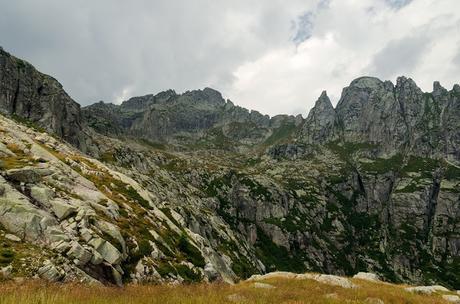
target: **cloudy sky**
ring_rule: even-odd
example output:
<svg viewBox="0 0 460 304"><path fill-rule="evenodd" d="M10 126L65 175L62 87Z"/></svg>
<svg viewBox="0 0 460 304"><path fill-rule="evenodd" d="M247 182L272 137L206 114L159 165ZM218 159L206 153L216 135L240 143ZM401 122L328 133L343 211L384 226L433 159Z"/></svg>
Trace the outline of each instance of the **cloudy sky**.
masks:
<svg viewBox="0 0 460 304"><path fill-rule="evenodd" d="M154 93L171 88L179 92L207 87L218 89L227 98L242 106L272 115L282 113L305 115L325 88L334 104L338 101L343 87L356 77L369 75L394 81L399 74L411 77L425 90L431 92L433 80L438 80L449 89L460 80L460 1L456 0L174 0L78 0L0 0L0 45L6 50L33 63L38 69L57 78L73 98L83 106L101 100L118 103L132 96Z"/></svg>

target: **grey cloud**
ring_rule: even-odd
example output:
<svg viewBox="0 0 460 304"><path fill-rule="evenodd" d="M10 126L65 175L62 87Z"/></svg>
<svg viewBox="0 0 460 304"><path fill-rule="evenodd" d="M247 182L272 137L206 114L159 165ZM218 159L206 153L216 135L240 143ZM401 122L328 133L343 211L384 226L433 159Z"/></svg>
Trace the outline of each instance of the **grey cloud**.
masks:
<svg viewBox="0 0 460 304"><path fill-rule="evenodd" d="M430 40L428 37L421 35L415 35L413 36L405 37L401 39L391 41L373 57L372 61L368 68L369 75L375 75L387 79L389 79L399 75L410 75L411 73L417 66L420 61L423 54L430 46Z"/></svg>
<svg viewBox="0 0 460 304"><path fill-rule="evenodd" d="M460 68L460 46L457 50L457 53L452 60L452 62L459 70Z"/></svg>
<svg viewBox="0 0 460 304"><path fill-rule="evenodd" d="M314 25L313 20L314 16L312 12L308 12L304 14L300 16L299 15L297 22L294 23L295 33L295 34L292 40L297 45L305 41L311 37Z"/></svg>
<svg viewBox="0 0 460 304"><path fill-rule="evenodd" d="M385 0L386 3L390 6L396 9L399 9L407 5L413 1L414 0Z"/></svg>
<svg viewBox="0 0 460 304"><path fill-rule="evenodd" d="M114 101L127 88L133 95L149 93L171 88L181 91L209 86L224 89L233 79L233 71L244 62L254 60L269 49L278 47L288 39L291 15L282 1L255 1L250 4L243 0L230 2L205 0L187 1L166 0L152 1L136 0L132 1L48 0L36 1L16 0L3 2L0 14L0 31L1 43L6 50L33 63L39 69L56 77L76 100L83 104L88 104L98 100Z"/></svg>

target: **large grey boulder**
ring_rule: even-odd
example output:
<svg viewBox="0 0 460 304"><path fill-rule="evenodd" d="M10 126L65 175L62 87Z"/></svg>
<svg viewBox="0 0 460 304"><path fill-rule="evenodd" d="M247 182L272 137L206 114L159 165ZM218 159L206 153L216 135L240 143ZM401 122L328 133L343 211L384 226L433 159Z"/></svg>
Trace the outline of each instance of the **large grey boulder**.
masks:
<svg viewBox="0 0 460 304"><path fill-rule="evenodd" d="M31 197L42 205L48 207L50 206L50 200L55 196L54 191L47 187L35 185L30 188L30 195Z"/></svg>
<svg viewBox="0 0 460 304"><path fill-rule="evenodd" d="M23 167L25 168L11 169L5 172L8 179L9 180L16 182L32 183L36 183L41 180L41 176L37 170L36 168L30 167Z"/></svg>
<svg viewBox="0 0 460 304"><path fill-rule="evenodd" d="M353 278L370 281L379 282L380 282L378 275L372 273L364 272L358 272L357 274L353 276Z"/></svg>
<svg viewBox="0 0 460 304"><path fill-rule="evenodd" d="M120 263L122 259L122 256L118 249L110 243L105 240L101 238L93 238L89 243L102 257L104 260L113 265Z"/></svg>
<svg viewBox="0 0 460 304"><path fill-rule="evenodd" d="M75 259L77 265L82 266L86 264L91 260L92 256L91 252L85 248L77 242L73 242L70 249L67 253L68 256Z"/></svg>
<svg viewBox="0 0 460 304"><path fill-rule="evenodd" d="M64 277L64 276L60 271L53 263L48 260L47 260L41 268L39 268L37 272L40 277L46 280L54 282L58 281Z"/></svg>
<svg viewBox="0 0 460 304"><path fill-rule="evenodd" d="M126 244L124 239L118 227L115 225L106 221L101 220L97 220L93 222L95 226L104 233L105 233L115 240L120 244L122 248L123 254L126 254Z"/></svg>
<svg viewBox="0 0 460 304"><path fill-rule="evenodd" d="M446 288L442 286L438 285L434 285L432 286L418 286L405 288L405 290L409 291L410 292L429 295L438 292L446 292L450 291Z"/></svg>
<svg viewBox="0 0 460 304"><path fill-rule="evenodd" d="M73 206L63 199L57 198L50 201L49 200L50 208L53 212L58 218L60 220L62 220L66 218L72 214L76 213L77 209L77 208Z"/></svg>
<svg viewBox="0 0 460 304"><path fill-rule="evenodd" d="M4 178L0 176L0 185L2 185L4 189L4 194L0 198L0 224L12 233L22 239L25 239L29 241L36 241L44 238L43 231L49 226L53 226L57 224L55 220L50 215L44 211L31 204L27 197L20 193L6 182Z"/></svg>
<svg viewBox="0 0 460 304"><path fill-rule="evenodd" d="M327 275L321 274L323 275L319 275L316 279L318 282L326 284L335 286L339 286L343 288L355 288L358 286L354 284L350 281L350 280L346 278L333 275Z"/></svg>

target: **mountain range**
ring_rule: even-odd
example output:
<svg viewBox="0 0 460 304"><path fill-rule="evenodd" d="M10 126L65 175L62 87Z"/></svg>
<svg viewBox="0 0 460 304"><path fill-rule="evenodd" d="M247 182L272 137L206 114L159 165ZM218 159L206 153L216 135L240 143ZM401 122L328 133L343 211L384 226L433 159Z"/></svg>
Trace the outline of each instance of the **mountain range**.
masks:
<svg viewBox="0 0 460 304"><path fill-rule="evenodd" d="M148 282L236 281L254 274L278 270L298 272L310 271L343 275L366 271L372 272L389 281L434 284L460 289L460 85L448 90L435 81L432 92L423 92L411 78L399 77L395 84L372 77L359 77L345 87L335 109L324 91L306 117L283 115L271 117L236 105L211 88L178 94L174 90L132 98L119 105L101 102L83 108L68 95L57 80L39 72L30 64L0 49L0 245L0 265L14 276L38 276L55 281L97 281L105 283Z"/></svg>

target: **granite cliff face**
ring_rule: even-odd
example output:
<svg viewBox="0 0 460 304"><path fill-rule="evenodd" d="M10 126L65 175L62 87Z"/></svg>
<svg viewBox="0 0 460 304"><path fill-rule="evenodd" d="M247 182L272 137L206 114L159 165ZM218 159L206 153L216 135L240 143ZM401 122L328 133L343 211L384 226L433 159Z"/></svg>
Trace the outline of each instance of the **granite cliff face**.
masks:
<svg viewBox="0 0 460 304"><path fill-rule="evenodd" d="M460 289L460 118L460 88L457 84L450 92L436 82L432 93L423 93L410 78L400 77L395 84L364 76L350 82L335 109L324 91L306 118L280 115L272 118L237 106L210 88L178 94L172 91L132 98L120 105L97 103L79 110L68 120L49 109L43 117L64 125L64 130L75 130L76 138L59 129L47 129L82 150L80 136L88 142L87 155L43 132L0 116L1 153L0 238L11 253L9 259L0 259L1 266L13 265L14 275L39 275L54 280L98 280L102 282L122 282L222 280L231 281L274 270L309 271L349 275L361 271L371 271L388 280L421 283L437 283ZM44 126L46 121L32 113L32 109L45 110L58 99L39 94L33 98L10 98L8 86L3 85L0 91L2 111L18 115ZM32 105L29 112L11 108L14 99ZM20 85L22 91L35 90L35 85ZM21 258L27 261L28 268L20 268ZM38 77L30 67L30 74L21 78ZM66 98L62 106L74 107Z"/></svg>
<svg viewBox="0 0 460 304"><path fill-rule="evenodd" d="M81 118L80 105L71 99L64 90L59 82L50 76L40 73L30 64L9 54L0 48L0 109L2 113L25 119L37 124L83 150L86 150L86 137L83 131Z"/></svg>

